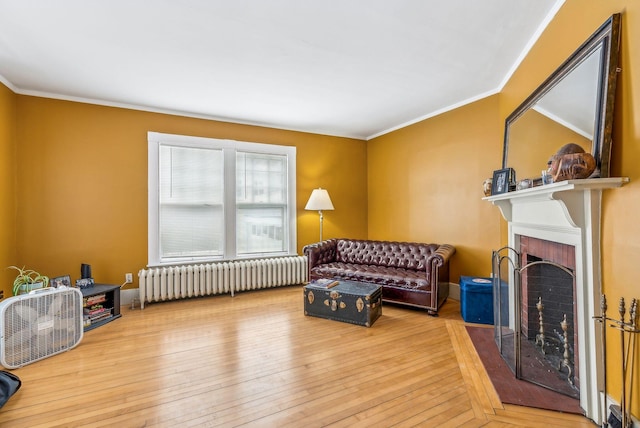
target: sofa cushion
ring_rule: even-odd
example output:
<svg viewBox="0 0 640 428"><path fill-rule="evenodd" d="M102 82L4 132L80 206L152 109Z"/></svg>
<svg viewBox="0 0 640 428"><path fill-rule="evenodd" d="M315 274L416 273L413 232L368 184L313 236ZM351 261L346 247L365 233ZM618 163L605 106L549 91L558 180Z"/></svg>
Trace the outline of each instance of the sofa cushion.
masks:
<svg viewBox="0 0 640 428"><path fill-rule="evenodd" d="M408 269L371 265L337 262L319 265L313 268L313 273L321 277L342 279L386 285L392 285L405 288L416 289L430 289L425 272Z"/></svg>
<svg viewBox="0 0 640 428"><path fill-rule="evenodd" d="M434 244L424 244L380 241L348 240L340 239L337 243L337 254L336 259L338 262L376 266L399 268L418 271L425 271L427 258L437 250L438 245Z"/></svg>

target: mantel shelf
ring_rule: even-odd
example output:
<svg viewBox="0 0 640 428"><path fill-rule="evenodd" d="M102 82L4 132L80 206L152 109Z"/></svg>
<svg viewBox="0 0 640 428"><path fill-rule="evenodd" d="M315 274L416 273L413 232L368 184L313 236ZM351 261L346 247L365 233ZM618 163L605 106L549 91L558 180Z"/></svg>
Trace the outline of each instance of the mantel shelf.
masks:
<svg viewBox="0 0 640 428"><path fill-rule="evenodd" d="M553 194L558 192L573 191L598 190L617 188L622 186L631 180L627 177L615 177L611 178L603 178L583 179L567 180L559 182L500 194L482 198L490 202L505 200L529 199L552 198Z"/></svg>
<svg viewBox="0 0 640 428"><path fill-rule="evenodd" d="M494 195L482 198L498 206L504 218L509 222L527 222L540 223L550 226L559 224L558 217L549 218L556 207L560 208L564 220L559 222L566 224L570 227L584 228L589 216L585 217L587 211L594 209L598 211L595 215L599 218L599 211L600 197L595 195L606 189L618 188L629 182L629 177L616 177L612 178L602 178L567 180L551 184ZM531 216L533 211L537 212L535 216ZM589 205L588 209L585 204Z"/></svg>

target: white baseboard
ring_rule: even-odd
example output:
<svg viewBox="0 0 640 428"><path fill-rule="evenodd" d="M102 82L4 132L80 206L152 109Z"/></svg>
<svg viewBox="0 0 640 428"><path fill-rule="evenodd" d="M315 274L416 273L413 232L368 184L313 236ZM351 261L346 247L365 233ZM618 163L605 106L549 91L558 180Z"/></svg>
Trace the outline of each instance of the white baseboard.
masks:
<svg viewBox="0 0 640 428"><path fill-rule="evenodd" d="M129 306L133 300L135 297L135 299L139 299L139 288L133 288L131 289L125 289L120 291L120 302L121 306Z"/></svg>
<svg viewBox="0 0 640 428"><path fill-rule="evenodd" d="M449 298L455 300L460 301L460 288L459 284L455 283L449 283Z"/></svg>

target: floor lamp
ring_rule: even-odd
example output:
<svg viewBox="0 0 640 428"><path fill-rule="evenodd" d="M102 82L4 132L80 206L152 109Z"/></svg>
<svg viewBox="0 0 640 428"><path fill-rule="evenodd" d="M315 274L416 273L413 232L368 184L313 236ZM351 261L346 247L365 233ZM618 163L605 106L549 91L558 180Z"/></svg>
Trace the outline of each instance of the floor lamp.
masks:
<svg viewBox="0 0 640 428"><path fill-rule="evenodd" d="M324 240L323 239L323 210L334 210L334 206L326 189L319 188L313 190L311 195L305 207L305 210L317 210L319 214L320 228L320 241Z"/></svg>

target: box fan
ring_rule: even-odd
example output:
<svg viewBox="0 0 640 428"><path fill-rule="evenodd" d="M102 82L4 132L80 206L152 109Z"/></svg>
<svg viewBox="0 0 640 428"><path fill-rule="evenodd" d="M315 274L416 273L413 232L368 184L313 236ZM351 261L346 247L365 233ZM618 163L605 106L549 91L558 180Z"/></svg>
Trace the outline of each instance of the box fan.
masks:
<svg viewBox="0 0 640 428"><path fill-rule="evenodd" d="M83 336L83 316L82 307L83 299L81 291L75 288L63 287L34 290L29 294L10 297L0 303L0 362L5 368L14 369L71 349L79 343Z"/></svg>

